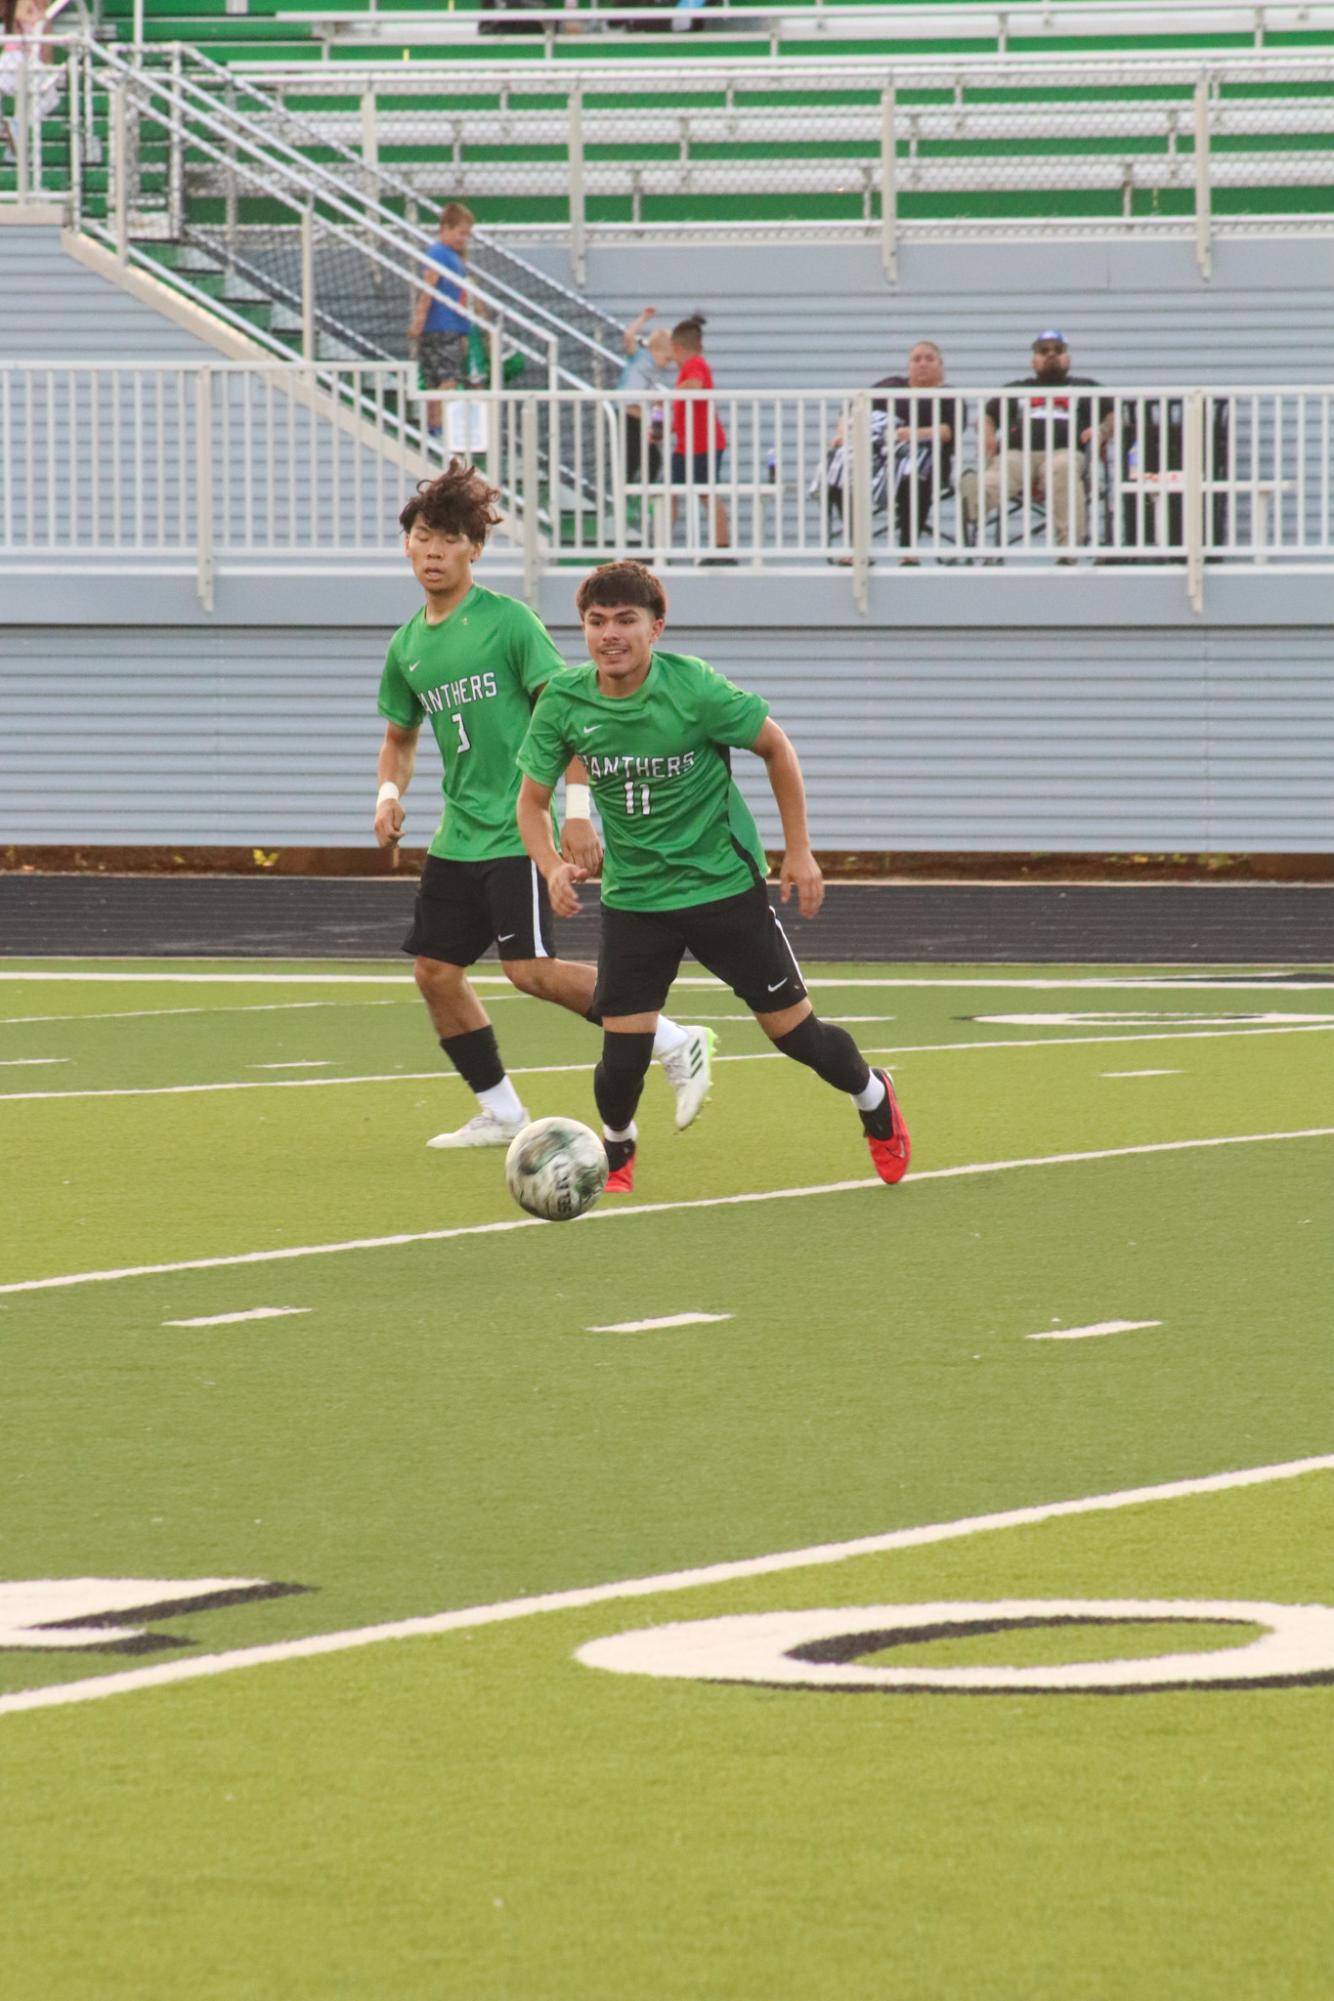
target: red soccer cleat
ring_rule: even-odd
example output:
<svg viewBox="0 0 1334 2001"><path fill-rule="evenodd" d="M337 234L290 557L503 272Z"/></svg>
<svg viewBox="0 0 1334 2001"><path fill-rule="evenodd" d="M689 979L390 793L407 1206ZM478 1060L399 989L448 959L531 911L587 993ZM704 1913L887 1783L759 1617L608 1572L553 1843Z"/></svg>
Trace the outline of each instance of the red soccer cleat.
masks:
<svg viewBox="0 0 1334 2001"><path fill-rule="evenodd" d="M609 1161L609 1171L604 1192L608 1194L633 1193L636 1145L633 1140L619 1141L604 1141Z"/></svg>
<svg viewBox="0 0 1334 2001"><path fill-rule="evenodd" d="M872 1161L881 1181L892 1185L901 1180L907 1172L911 1155L910 1137L888 1075L883 1069L876 1069L872 1073L882 1079L886 1090L886 1098L873 1111L860 1113Z"/></svg>

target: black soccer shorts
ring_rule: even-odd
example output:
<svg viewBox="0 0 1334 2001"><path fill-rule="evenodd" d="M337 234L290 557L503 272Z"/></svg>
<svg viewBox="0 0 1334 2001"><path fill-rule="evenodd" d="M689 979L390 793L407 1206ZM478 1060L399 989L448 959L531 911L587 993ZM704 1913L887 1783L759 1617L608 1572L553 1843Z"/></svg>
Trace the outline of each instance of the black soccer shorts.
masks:
<svg viewBox="0 0 1334 2001"><path fill-rule="evenodd" d="M597 988L591 1017L620 1017L661 1010L687 950L756 1013L778 1012L805 998L807 992L798 963L762 882L737 895L700 905L661 912L624 910L603 906Z"/></svg>
<svg viewBox="0 0 1334 2001"><path fill-rule="evenodd" d="M428 855L419 886L412 926L402 948L406 953L464 967L474 964L494 941L501 961L517 961L552 956L551 913L546 881L526 855L479 862L448 860Z"/></svg>

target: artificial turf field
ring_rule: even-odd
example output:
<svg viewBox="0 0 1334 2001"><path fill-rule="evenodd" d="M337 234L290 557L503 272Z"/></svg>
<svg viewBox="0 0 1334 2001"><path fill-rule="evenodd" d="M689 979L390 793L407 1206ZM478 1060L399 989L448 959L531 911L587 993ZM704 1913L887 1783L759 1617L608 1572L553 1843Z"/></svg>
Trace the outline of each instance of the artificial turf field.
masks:
<svg viewBox="0 0 1334 2001"><path fill-rule="evenodd" d="M1290 1605L1334 1606L1334 982L1316 971L807 966L817 1004L891 1067L914 1137L913 1173L895 1190L873 1183L855 1116L811 1076L773 1056L729 995L705 981L677 989L672 1012L720 1031L715 1096L682 1137L656 1073L644 1094L637 1195L569 1227L528 1222L505 1195L499 1154L429 1154L421 1142L469 1111L397 966L5 961L0 976L5 1191L0 1709L5 1997L384 1997L412 2001L787 2001L787 1997L1324 1997L1334 1941L1334 1657L1285 1655L1259 1684L1242 1658ZM591 1118L592 1030L497 983L484 989L527 1107ZM730 1655L716 1621L818 1610L826 1637L801 1649L788 1624L745 1625ZM1075 1687L977 1686L989 1671L1071 1665ZM631 1332L595 1331L688 1313L715 1318ZM840 1662L898 1678L844 1687Z"/></svg>

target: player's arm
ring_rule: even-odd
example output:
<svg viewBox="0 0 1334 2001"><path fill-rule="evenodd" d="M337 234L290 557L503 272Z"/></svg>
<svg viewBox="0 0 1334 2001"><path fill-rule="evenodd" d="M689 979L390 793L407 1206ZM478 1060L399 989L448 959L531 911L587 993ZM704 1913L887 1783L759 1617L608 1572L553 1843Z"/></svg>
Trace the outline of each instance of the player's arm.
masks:
<svg viewBox="0 0 1334 2001"><path fill-rule="evenodd" d="M402 795L408 788L413 774L419 733L417 728L408 728L392 723L387 724L378 762L379 793L374 822L374 832L379 846L396 850L402 833L404 818Z"/></svg>
<svg viewBox="0 0 1334 2001"><path fill-rule="evenodd" d="M517 823L525 849L547 882L553 911L560 917L577 916L581 906L573 884L587 878L588 872L582 865L562 858L552 839L550 808L553 788L524 774L517 803Z"/></svg>
<svg viewBox="0 0 1334 2001"><path fill-rule="evenodd" d="M423 331L428 314L437 294L437 284L440 274L440 268L432 262L422 271L424 285L418 296L407 332L408 339L417 339Z"/></svg>
<svg viewBox="0 0 1334 2001"><path fill-rule="evenodd" d="M772 720L767 718L750 748L763 760L782 823L785 847L780 875L781 899L786 905L795 886L801 916L812 917L820 910L824 895L823 877L809 845L804 784L797 755L788 737Z"/></svg>
<svg viewBox="0 0 1334 2001"><path fill-rule="evenodd" d="M591 797L586 766L580 758L573 758L565 771L565 815L561 827L561 856L565 860L579 865L587 878L595 878L601 871L603 850L591 818Z"/></svg>

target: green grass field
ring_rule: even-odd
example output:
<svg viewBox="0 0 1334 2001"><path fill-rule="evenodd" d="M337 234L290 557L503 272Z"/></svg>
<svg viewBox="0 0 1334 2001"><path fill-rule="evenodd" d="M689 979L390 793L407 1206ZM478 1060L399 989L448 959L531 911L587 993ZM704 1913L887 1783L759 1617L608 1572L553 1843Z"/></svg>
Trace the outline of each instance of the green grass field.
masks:
<svg viewBox="0 0 1334 2001"><path fill-rule="evenodd" d="M0 1702L6 2001L136 2001L181 1990L215 2001L806 2001L806 1997L1324 2001L1334 1943L1334 1654L1313 1621L1305 1655L1274 1607L1334 1606L1334 985L1327 975L1088 968L807 967L817 1005L891 1068L914 1138L913 1172L894 1190L872 1180L856 1117L813 1077L776 1058L730 996L702 977L677 989L672 1012L720 1031L714 1098L684 1136L656 1073L644 1094L637 1193L568 1227L532 1223L507 1198L499 1154L430 1154L422 1142L471 1110L399 965L0 961L3 1156ZM483 988L526 1106L592 1119L593 1030L494 982ZM820 1612L827 1638L793 1655L797 1613ZM711 1318L630 1333L598 1330L689 1314Z"/></svg>

